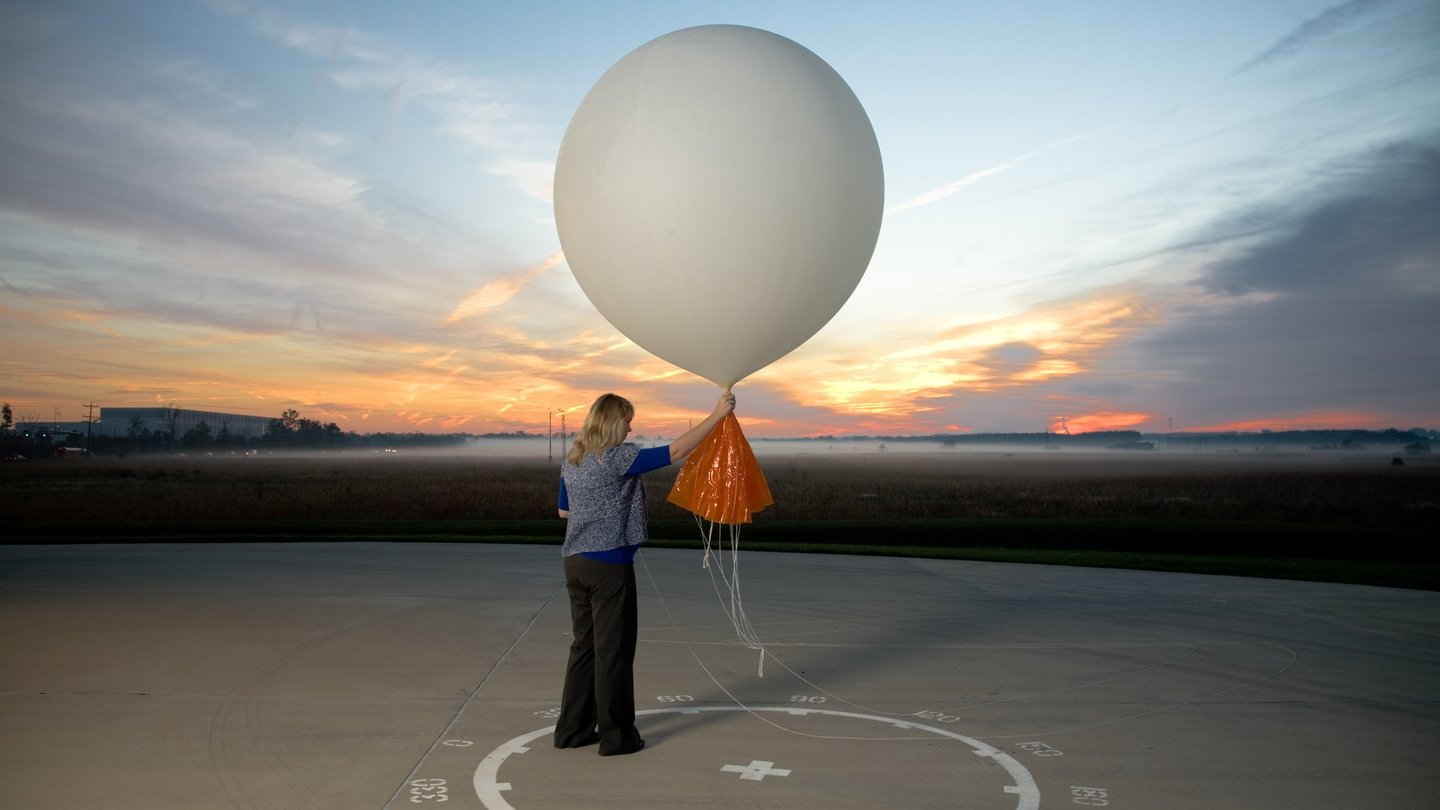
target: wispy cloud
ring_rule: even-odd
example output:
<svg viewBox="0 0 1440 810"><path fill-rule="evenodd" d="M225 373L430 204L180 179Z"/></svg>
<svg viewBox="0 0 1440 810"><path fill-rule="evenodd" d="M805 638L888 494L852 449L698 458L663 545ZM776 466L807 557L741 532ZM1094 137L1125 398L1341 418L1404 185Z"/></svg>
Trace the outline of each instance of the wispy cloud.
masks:
<svg viewBox="0 0 1440 810"><path fill-rule="evenodd" d="M1282 59L1302 50L1318 40L1342 30L1384 4L1387 0L1350 0L1326 9L1319 14L1307 20L1236 70L1236 74L1244 73L1269 62Z"/></svg>
<svg viewBox="0 0 1440 810"><path fill-rule="evenodd" d="M998 165L979 170L887 209L885 213L889 215L925 206L949 197L966 187L1003 172L1021 163L1022 158L1016 158Z"/></svg>
<svg viewBox="0 0 1440 810"><path fill-rule="evenodd" d="M291 127L291 135L304 124L305 119L313 108L321 88L328 78L331 71L340 56L346 40L349 36L353 27L353 23L344 28L337 37L331 49L324 66L316 75L311 82L304 109L301 118Z"/></svg>
<svg viewBox="0 0 1440 810"><path fill-rule="evenodd" d="M1048 145L1040 149L1011 158L999 164L976 171L889 208L884 212L888 215L898 213L932 204L955 194L964 188L1009 170L1032 158L1049 151L1090 137L1090 135L1081 135L1064 139Z"/></svg>
<svg viewBox="0 0 1440 810"><path fill-rule="evenodd" d="M512 178L519 190L540 200L550 200L549 184L539 179L554 169L548 154L543 162L535 155L535 143L545 141L520 105L510 98L503 83L459 67L412 54L383 36L351 25L342 28L310 22L297 16L233 0L217 0L211 5L220 13L242 18L259 34L276 43L326 62L309 89L311 102L321 83L326 80L345 90L375 92L381 120L377 130L383 143L394 143L402 111L409 103L420 105L440 119L440 130L462 143L486 153L483 163L492 174Z"/></svg>
<svg viewBox="0 0 1440 810"><path fill-rule="evenodd" d="M382 137L382 141L388 145L394 142L396 126L405 102L405 88L407 83L403 80L398 80L391 88L386 95L385 106L386 113Z"/></svg>
<svg viewBox="0 0 1440 810"><path fill-rule="evenodd" d="M348 42L351 26L338 26L300 20L294 17L245 0L203 0L203 4L218 14L242 19L256 31L281 44L319 58L332 57L341 46L363 58L369 58L375 52L372 46L360 39Z"/></svg>
<svg viewBox="0 0 1440 810"><path fill-rule="evenodd" d="M366 183L360 177L318 162L298 150L246 137L220 125L177 110L156 99L125 100L90 98L56 101L12 88L0 102L11 112L0 125L7 152L6 182L0 188L0 211L18 219L60 224L90 233L139 234L157 244L215 248L274 261L324 263L357 256L375 247L375 234L385 232L383 223L364 201Z"/></svg>
<svg viewBox="0 0 1440 810"><path fill-rule="evenodd" d="M505 306L523 289L535 280L564 262L564 254L558 251L539 263L506 277L494 280L474 291L462 301L441 326L450 326L456 323Z"/></svg>
<svg viewBox="0 0 1440 810"><path fill-rule="evenodd" d="M536 199L548 202L553 202L554 169L554 160L524 160L510 159L491 163L486 168L487 173L497 176L509 178L518 188Z"/></svg>

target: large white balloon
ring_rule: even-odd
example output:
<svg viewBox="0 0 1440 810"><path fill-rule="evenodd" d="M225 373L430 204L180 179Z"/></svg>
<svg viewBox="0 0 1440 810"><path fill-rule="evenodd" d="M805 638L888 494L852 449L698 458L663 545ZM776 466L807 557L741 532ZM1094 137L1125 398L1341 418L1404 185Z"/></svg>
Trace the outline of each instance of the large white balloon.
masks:
<svg viewBox="0 0 1440 810"><path fill-rule="evenodd" d="M635 343L671 363L727 387L797 348L835 315L860 282L877 242L883 205L883 169L874 130L853 92L833 69L805 47L773 33L741 26L709 25L672 32L637 48L606 72L584 98L567 129L557 159L554 190L555 216L561 244L575 278L601 315Z"/></svg>

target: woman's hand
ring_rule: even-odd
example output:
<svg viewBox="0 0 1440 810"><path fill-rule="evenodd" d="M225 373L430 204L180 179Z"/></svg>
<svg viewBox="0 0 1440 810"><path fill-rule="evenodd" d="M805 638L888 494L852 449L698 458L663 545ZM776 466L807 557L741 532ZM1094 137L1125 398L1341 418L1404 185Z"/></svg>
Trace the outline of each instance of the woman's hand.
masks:
<svg viewBox="0 0 1440 810"><path fill-rule="evenodd" d="M735 405L735 396L727 390L721 394L712 413L703 421L672 442L670 446L670 459L673 464L682 459L692 452L717 425L733 412Z"/></svg>
<svg viewBox="0 0 1440 810"><path fill-rule="evenodd" d="M712 415L718 420L723 419L735 410L736 399L734 394L727 390L725 390L717 401L715 408Z"/></svg>

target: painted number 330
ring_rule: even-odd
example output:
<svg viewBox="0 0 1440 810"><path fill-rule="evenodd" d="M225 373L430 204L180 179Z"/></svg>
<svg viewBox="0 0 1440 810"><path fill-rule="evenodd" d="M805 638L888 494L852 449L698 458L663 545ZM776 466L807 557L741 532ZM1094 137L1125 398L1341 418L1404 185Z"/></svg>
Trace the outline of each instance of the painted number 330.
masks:
<svg viewBox="0 0 1440 810"><path fill-rule="evenodd" d="M445 779L432 778L414 780L410 782L410 803L420 803L429 801L438 802L444 802L449 800L447 783Z"/></svg>
<svg viewBox="0 0 1440 810"><path fill-rule="evenodd" d="M1088 807L1105 807L1109 805L1107 789L1073 786L1071 790L1072 800L1075 804Z"/></svg>

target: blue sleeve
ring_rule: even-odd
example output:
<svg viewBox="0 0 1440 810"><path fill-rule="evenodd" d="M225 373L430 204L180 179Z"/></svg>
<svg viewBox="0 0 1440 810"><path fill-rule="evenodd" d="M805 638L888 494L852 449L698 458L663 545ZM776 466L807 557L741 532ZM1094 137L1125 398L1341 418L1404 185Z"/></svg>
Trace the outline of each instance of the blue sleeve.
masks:
<svg viewBox="0 0 1440 810"><path fill-rule="evenodd" d="M671 463L669 445L664 446L641 449L625 475L635 476L666 467Z"/></svg>
<svg viewBox="0 0 1440 810"><path fill-rule="evenodd" d="M568 494L563 476L560 481L559 491L557 501L557 506L558 510L569 511Z"/></svg>

